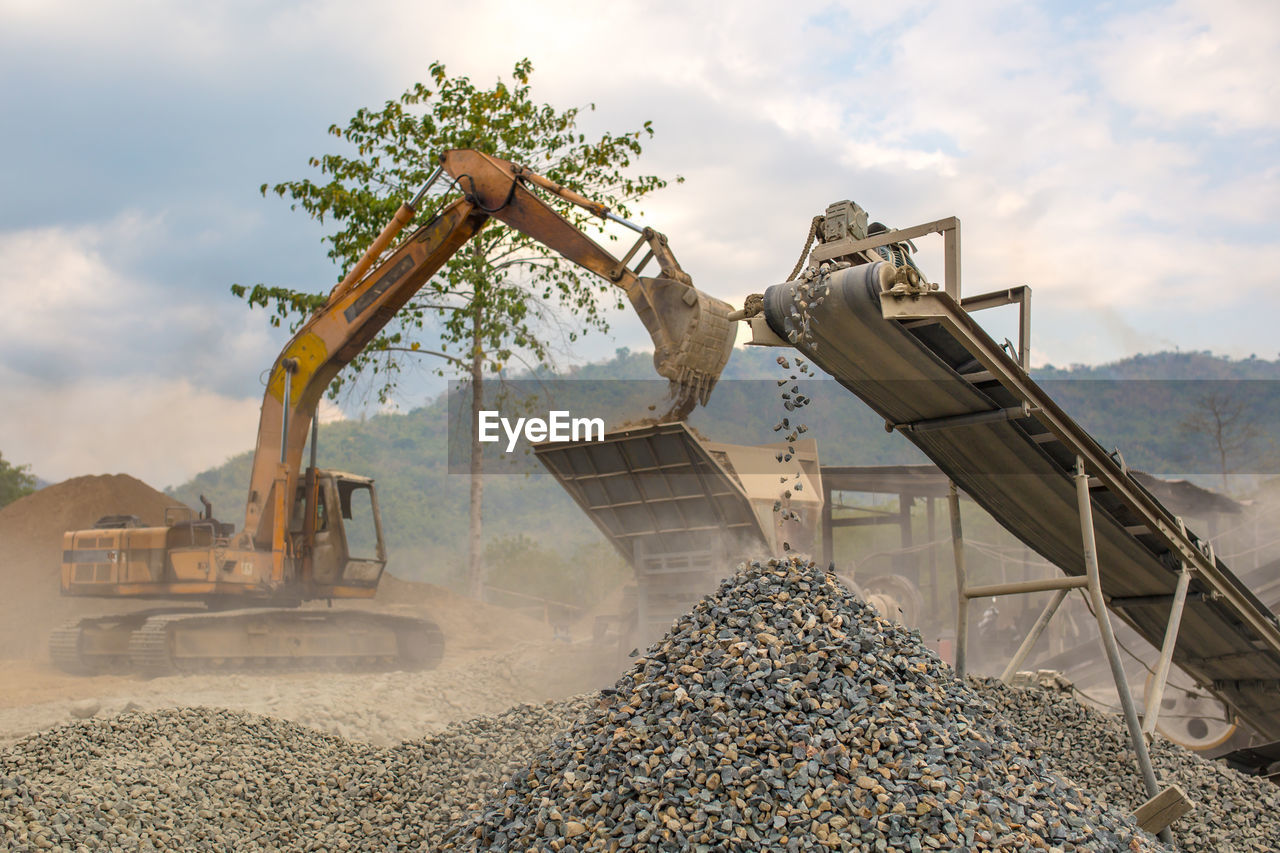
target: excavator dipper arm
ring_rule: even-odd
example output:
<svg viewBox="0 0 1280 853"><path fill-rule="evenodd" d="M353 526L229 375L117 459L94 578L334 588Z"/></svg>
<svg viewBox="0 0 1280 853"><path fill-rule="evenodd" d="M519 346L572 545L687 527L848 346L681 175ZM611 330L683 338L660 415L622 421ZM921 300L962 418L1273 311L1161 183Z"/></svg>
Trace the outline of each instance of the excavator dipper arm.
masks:
<svg viewBox="0 0 1280 853"><path fill-rule="evenodd" d="M664 236L645 228L642 235L661 270L657 278L642 278L541 201L524 183L536 183L602 217L608 210L502 160L469 150L454 150L442 155L442 168L453 177L464 194L407 237L382 262L374 263L416 212L406 203L352 271L288 342L273 365L263 401L243 531L237 541L240 546L273 551L271 585L284 583L287 562L289 515L301 472L302 456L316 406L333 378L375 338L394 316L493 216L624 289L654 340L657 372L673 381L676 416L683 417L698 401L705 402L731 351L735 325L728 319L732 307L697 291L671 255Z"/></svg>
<svg viewBox="0 0 1280 853"><path fill-rule="evenodd" d="M507 199L495 207L483 206L488 213L623 289L654 343L655 371L672 382L673 405L667 415L682 420L698 402L705 404L729 356L736 332L730 317L732 307L697 290L671 253L665 235L648 228L641 229L611 214L608 209L523 168L472 150L453 150L443 156L443 167L465 191L479 197L487 193L492 203L505 191ZM599 217L613 219L641 232L635 247L620 261L528 190L525 183L537 185ZM641 277L639 273L651 258L659 264L657 277ZM649 250L633 271L626 263L642 246Z"/></svg>

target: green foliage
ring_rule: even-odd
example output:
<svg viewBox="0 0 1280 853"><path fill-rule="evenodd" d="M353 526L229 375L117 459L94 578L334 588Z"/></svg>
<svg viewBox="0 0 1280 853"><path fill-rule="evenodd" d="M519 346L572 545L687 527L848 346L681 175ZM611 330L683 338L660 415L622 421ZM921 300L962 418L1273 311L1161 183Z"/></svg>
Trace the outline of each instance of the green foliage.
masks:
<svg viewBox="0 0 1280 853"><path fill-rule="evenodd" d="M463 591L468 515L468 475L449 472L447 456L447 401L442 398L409 413L324 424L319 428L319 467L368 475L375 478L389 559L389 570L401 578L430 581ZM556 553L566 567L578 547L602 542L598 533L565 492L547 475L493 474L486 479L486 513L495 537L523 533ZM191 506L199 506L198 495L203 494L212 502L217 519L241 525L253 456L247 451L169 491L173 496Z"/></svg>
<svg viewBox="0 0 1280 853"><path fill-rule="evenodd" d="M466 475L448 473L447 400L443 397L406 414L327 424L320 427L320 466L375 476L393 573L462 589L468 504ZM1218 488L1218 464L1212 443L1181 428L1183 419L1203 391L1220 383L1191 379L1182 356L1161 354L1101 367L1047 371L1050 394L1107 448L1120 447L1129 466L1160 475L1201 474L1201 484ZM621 559L551 475L493 474L486 482L486 549L504 537L531 542L527 587L520 561L501 549L492 549L494 585L575 603L590 601L614 574ZM823 381L805 387L816 401L803 413L824 465L872 465L928 462L902 435L885 433L880 418L835 382ZM752 444L775 441L778 416L776 349L736 350L707 410L698 410L692 424L712 441ZM1259 450L1280 444L1280 381L1280 362L1246 362L1197 356L1197 374L1221 380L1249 378L1228 387L1247 403L1263 433ZM244 453L172 492L189 505L198 507L197 494L206 494L221 521L241 522L249 479L250 454ZM579 366L569 375L575 379L651 379L652 353L619 350L610 361ZM864 555L893 546L897 528L841 528L837 540L838 554ZM597 390L592 400L555 399L555 406L588 413L612 411L608 382L580 383ZM993 522L966 518L966 531L980 541L1000 542ZM1275 460L1241 455L1233 467L1264 473L1278 470ZM929 541L930 535L917 516L916 543ZM945 536L945 511L940 509L937 536ZM883 562L874 562L868 571L887 570ZM571 593L581 585L585 589L577 599ZM627 383L617 382L620 400ZM1099 377L1104 380L1080 381L1079 376ZM651 380L655 390L666 382Z"/></svg>
<svg viewBox="0 0 1280 853"><path fill-rule="evenodd" d="M558 183L628 216L628 204L667 184L653 175L632 176L626 171L641 153L641 141L654 133L649 121L639 129L590 139L578 127L580 108L561 110L533 99L530 88L532 64L525 58L514 65L510 81L497 80L490 89L479 88L466 76L450 77L440 62L429 65L429 83L417 83L378 109L361 108L345 125L334 124L329 131L347 150L309 159L321 177L261 185L261 193L277 195L320 222L331 221L336 228L324 238L329 254L345 275L401 205L423 185L445 150L470 147L531 168ZM440 271L353 363L349 377L362 373L374 379L380 399L389 398L406 354L438 355L435 369L440 375L467 369L478 343L486 371L498 372L514 358L529 364L549 362L553 345L545 330L555 327L571 342L586 330L607 331L605 308L620 303L620 293L537 242L500 224L484 229ZM278 286L236 284L232 293L270 311L272 324L296 328L326 296ZM456 185L437 198L441 206L461 196ZM578 227L588 227L585 211L566 214ZM341 376L329 390L338 393Z"/></svg>
<svg viewBox="0 0 1280 853"><path fill-rule="evenodd" d="M0 453L0 508L36 490L36 479L29 471L29 465L12 466Z"/></svg>

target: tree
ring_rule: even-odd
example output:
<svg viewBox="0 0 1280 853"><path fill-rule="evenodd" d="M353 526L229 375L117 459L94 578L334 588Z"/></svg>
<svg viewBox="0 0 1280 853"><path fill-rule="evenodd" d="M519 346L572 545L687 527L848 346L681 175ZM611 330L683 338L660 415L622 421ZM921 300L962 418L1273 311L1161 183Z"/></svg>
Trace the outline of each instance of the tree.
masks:
<svg viewBox="0 0 1280 853"><path fill-rule="evenodd" d="M529 167L560 184L628 216L627 205L668 183L655 175L630 176L626 170L641 153L641 141L654 135L650 121L639 129L590 139L578 128L579 108L560 110L533 100L530 90L531 63L526 58L515 64L510 85L498 79L492 89L478 89L466 76L450 77L440 62L429 66L431 84L417 83L378 110L360 109L345 126L332 125L329 133L350 146L347 151L309 159L324 177L261 185L263 196L273 193L320 221L331 220L337 228L323 238L344 276L398 208L424 184L443 150L469 147ZM483 465L475 415L484 404L485 377L499 375L513 358L529 366L550 362L557 346L552 333L571 343L586 331L608 331L605 308L623 305L621 294L528 237L494 223L475 236L352 363L349 375L370 377L381 402L391 397L406 359L421 355L433 357L437 374L467 377L471 390L472 421L468 587L477 596L483 588L482 543ZM259 284L251 288L233 284L233 293L271 311L273 326L287 321L293 329L324 300L329 287L313 292ZM589 228L587 213L575 209L564 214L579 227ZM459 195L452 186L438 198L442 206ZM343 381L339 378L329 392L336 396Z"/></svg>
<svg viewBox="0 0 1280 853"><path fill-rule="evenodd" d="M13 466L0 454L0 508L36 490L36 478L30 474L28 465Z"/></svg>
<svg viewBox="0 0 1280 853"><path fill-rule="evenodd" d="M1228 488L1228 475L1231 471L1227 459L1245 448L1261 433L1244 401L1237 398L1228 390L1217 389L1195 399L1193 410L1182 421L1183 429L1206 437L1212 442L1218 459L1224 493Z"/></svg>

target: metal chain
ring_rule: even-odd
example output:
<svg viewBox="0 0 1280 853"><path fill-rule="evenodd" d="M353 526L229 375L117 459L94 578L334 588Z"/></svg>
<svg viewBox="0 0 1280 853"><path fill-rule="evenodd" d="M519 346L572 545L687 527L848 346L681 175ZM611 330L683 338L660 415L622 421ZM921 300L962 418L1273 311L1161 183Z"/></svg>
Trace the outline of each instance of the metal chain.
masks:
<svg viewBox="0 0 1280 853"><path fill-rule="evenodd" d="M795 279L803 267L805 262L809 255L818 228L823 221L824 217L820 215L813 217L805 244L801 254L794 268L786 280L791 281Z"/></svg>

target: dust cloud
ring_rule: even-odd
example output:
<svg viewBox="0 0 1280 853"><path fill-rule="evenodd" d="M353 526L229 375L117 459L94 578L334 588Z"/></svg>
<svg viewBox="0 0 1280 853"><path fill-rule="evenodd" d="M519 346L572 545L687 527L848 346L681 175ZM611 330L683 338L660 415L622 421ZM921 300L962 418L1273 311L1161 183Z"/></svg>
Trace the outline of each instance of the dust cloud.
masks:
<svg viewBox="0 0 1280 853"><path fill-rule="evenodd" d="M85 616L125 612L139 608L139 603L67 598L60 594L60 572L63 532L92 527L100 517L111 514L133 514L149 525L162 525L167 508L182 504L127 474L76 477L47 487L14 502L0 510L0 658L12 660L48 661L46 644L49 634L60 625Z"/></svg>
<svg viewBox="0 0 1280 853"><path fill-rule="evenodd" d="M148 525L162 525L167 509L180 503L127 474L81 477L44 488L0 510L0 745L75 717L110 716L129 710L208 705L282 717L354 740L388 744L438 731L452 722L498 712L519 703L558 699L613 683L624 664L615 638L592 642L595 619L620 596L607 593L590 612L574 612L570 625L544 608L502 607L460 596L443 587L384 574L374 601L336 602L338 606L431 618L439 624L446 638L446 657L437 669L425 672L334 672L318 671L182 675L148 680L132 674L76 676L58 671L49 661L47 642L54 629L82 618L167 606L170 602L63 597L60 591L62 536L65 531L89 528L104 515L132 513ZM304 606L325 607L325 601Z"/></svg>

